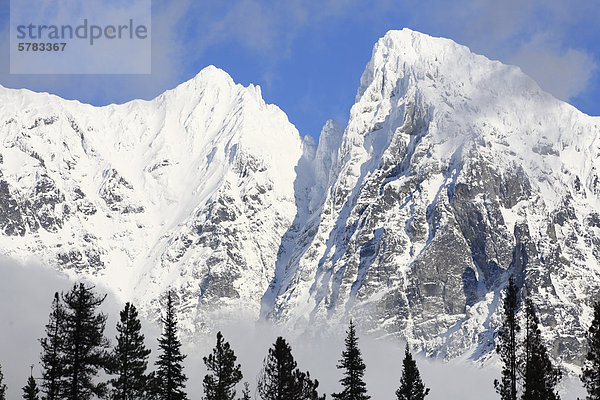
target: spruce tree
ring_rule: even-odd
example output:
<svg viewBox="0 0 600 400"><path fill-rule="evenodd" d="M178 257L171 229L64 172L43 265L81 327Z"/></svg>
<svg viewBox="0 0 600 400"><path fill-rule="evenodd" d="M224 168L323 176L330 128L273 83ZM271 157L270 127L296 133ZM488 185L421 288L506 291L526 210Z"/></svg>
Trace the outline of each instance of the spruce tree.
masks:
<svg viewBox="0 0 600 400"><path fill-rule="evenodd" d="M351 319L345 342L346 349L342 353L342 358L337 366L338 369L344 369L344 376L340 381L343 388L341 392L332 394L333 399L346 400L367 400L371 397L367 393L366 385L363 379L366 367L362 359L361 353L358 344L358 340L352 320Z"/></svg>
<svg viewBox="0 0 600 400"><path fill-rule="evenodd" d="M294 359L291 352L291 348L284 338L278 337L272 348L269 349L268 354L264 361L263 369L259 377L257 390L260 396L263 400L324 400L325 396L319 397L316 390L319 384L317 380L311 380L309 372L302 372L297 368L297 364Z"/></svg>
<svg viewBox="0 0 600 400"><path fill-rule="evenodd" d="M559 400L560 398L555 388L561 377L560 370L553 367L544 345L542 341L541 332L538 327L539 321L535 311L533 303L528 299L526 302L526 330L524 344L524 349L523 362L524 366L523 377L524 378L522 400Z"/></svg>
<svg viewBox="0 0 600 400"><path fill-rule="evenodd" d="M216 345L212 353L208 357L204 357L203 360L210 374L205 375L203 383L205 396L205 400L234 400L236 394L235 387L243 378L240 364L235 364L237 359L228 342L224 341L222 334L218 331Z"/></svg>
<svg viewBox="0 0 600 400"><path fill-rule="evenodd" d="M42 378L42 391L45 395L45 400L57 400L62 399L65 392L65 382L63 377L64 363L63 350L65 337L64 336L65 314L64 307L60 299L58 291L56 292L53 299L49 321L45 328L46 332L46 337L40 340L42 348L41 359L41 364L43 369Z"/></svg>
<svg viewBox="0 0 600 400"><path fill-rule="evenodd" d="M105 392L105 384L93 382L99 370L107 367L109 341L104 336L104 332L107 316L96 311L107 296L97 296L94 292L94 287L81 283L75 285L69 293L63 295L63 300L65 304L65 311L63 353L63 368L62 375L65 379L66 384L64 397L59 397L69 400L86 400L96 396L102 396Z"/></svg>
<svg viewBox="0 0 600 400"><path fill-rule="evenodd" d="M22 398L28 400L39 400L39 390L34 378L33 375L30 375L27 381L27 382L26 386L22 388L23 392L24 392Z"/></svg>
<svg viewBox="0 0 600 400"><path fill-rule="evenodd" d="M596 302L594 306L594 317L590 327L586 335L588 350L582 372L581 380L588 393L585 400L600 400L600 302Z"/></svg>
<svg viewBox="0 0 600 400"><path fill-rule="evenodd" d="M430 389L425 387L420 376L420 373L417 367L416 362L413 358L407 342L405 352L405 357L403 361L403 368L399 388L396 392L397 400L423 400L429 393Z"/></svg>
<svg viewBox="0 0 600 400"><path fill-rule="evenodd" d="M183 367L182 363L186 356L181 353L181 343L177 336L177 321L176 317L172 291L168 291L166 310L165 316L161 319L163 324L163 331L162 336L158 339L159 345L160 353L156 362L157 369L156 374L156 385L157 395L159 400L182 400L187 399L187 395L183 390L185 387L186 376L183 372Z"/></svg>
<svg viewBox="0 0 600 400"><path fill-rule="evenodd" d="M297 387L294 374L297 364L292 355L291 348L284 338L278 336L272 348L268 349L268 356L264 359L263 369L259 377L257 390L260 396L263 400L285 400L298 398Z"/></svg>
<svg viewBox="0 0 600 400"><path fill-rule="evenodd" d="M498 336L498 343L496 349L503 364L501 381L495 380L494 385L502 400L517 400L518 371L517 370L517 336L520 330L517 317L518 305L518 289L514 282L513 276L510 276L503 304L503 320Z"/></svg>
<svg viewBox="0 0 600 400"><path fill-rule="evenodd" d="M0 364L0 400L6 400L6 393L7 387L5 383L4 385L4 376L2 371L2 367Z"/></svg>
<svg viewBox="0 0 600 400"><path fill-rule="evenodd" d="M145 347L144 340L144 336L141 332L141 323L135 306L128 302L120 313L120 320L117 324L116 328L118 333L116 347L114 348L111 360L112 364L111 369L119 377L110 381L112 388L112 399L117 400L131 400L144 399L147 397L148 379L146 372L148 361L148 357L151 351Z"/></svg>

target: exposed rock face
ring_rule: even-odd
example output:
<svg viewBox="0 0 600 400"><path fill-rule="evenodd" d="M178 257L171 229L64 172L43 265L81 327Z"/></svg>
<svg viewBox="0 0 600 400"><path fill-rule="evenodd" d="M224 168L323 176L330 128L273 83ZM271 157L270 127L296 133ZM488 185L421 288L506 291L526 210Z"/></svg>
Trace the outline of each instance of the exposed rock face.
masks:
<svg viewBox="0 0 600 400"><path fill-rule="evenodd" d="M593 229L598 201L595 184L599 150L594 144L600 132L598 119L586 116L547 95L517 69L487 60L450 41L405 31L390 32L375 45L373 56L362 77L360 87L331 170L328 186L313 213L290 228L297 240L284 248L286 265L274 281L261 310L266 317L294 327L336 327L351 316L368 330L403 337L433 355L450 358L469 352L474 360L485 356L494 350L494 333L500 322L501 291L511 273L538 305L545 334L557 357L566 363L580 363L584 331L590 319L590 305L600 285L596 244L599 231Z"/></svg>
<svg viewBox="0 0 600 400"><path fill-rule="evenodd" d="M390 32L376 44L345 128L328 120L317 143L309 136L302 138L277 107L263 103L259 88L236 86L228 75L210 66L192 80L150 102L136 101L122 105L96 108L46 95L0 88L0 227L0 250L18 258L36 254L53 266L105 282L124 298L135 299L146 313L153 314L168 288L175 288L179 300L181 323L188 333L213 329L221 318L265 318L299 333L338 330L350 317L375 334L405 338L431 355L448 358L466 354L480 360L492 353L501 310L501 292L511 274L538 306L544 334L555 356L568 365L581 363L583 333L592 316L590 306L600 287L600 166L600 122L549 96L519 70L474 54L451 41L404 30Z"/></svg>

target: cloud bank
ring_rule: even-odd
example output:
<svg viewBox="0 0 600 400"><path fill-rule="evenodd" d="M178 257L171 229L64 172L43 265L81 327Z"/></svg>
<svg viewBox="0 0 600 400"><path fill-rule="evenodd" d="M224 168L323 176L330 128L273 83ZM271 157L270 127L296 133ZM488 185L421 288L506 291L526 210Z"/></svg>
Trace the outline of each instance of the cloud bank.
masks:
<svg viewBox="0 0 600 400"><path fill-rule="evenodd" d="M0 349L0 359L8 386L8 398L19 398L30 370L29 366L34 365L34 376L40 377L39 359L40 349L38 339L43 337L54 291L68 291L74 283L52 270L35 263L22 264L3 257L0 261ZM493 388L493 380L499 376L499 368L492 364L482 368L468 361L457 360L446 363L436 360L425 359L417 355L416 359L424 381L431 390L428 400L447 400L454 399L469 400L490 399L498 397ZM359 345L367 367L365 378L369 392L373 400L394 398L394 393L399 385L404 348L403 343L371 338L359 332ZM309 338L301 337L289 339L294 356L301 370L309 370L312 377L320 381L319 391L329 394L340 390L339 381L343 374L336 366L344 346L345 332L341 329L335 337ZM256 379L268 350L278 335L287 336L279 328L268 325L229 322L223 323L222 330L226 340L230 342L243 368L244 381L248 381L254 393L256 386ZM210 354L216 338L211 335L195 337L195 344L185 344L183 350L188 356L185 362L185 372L188 376L187 391L191 400L202 398L202 380L206 371L201 358ZM101 310L109 316L105 333L114 345L116 332L115 326L122 304L109 294ZM152 349L150 368L152 368L157 352L157 338L160 334L160 327L142 320L147 346ZM561 395L564 400L573 400L584 395L577 378L566 379L561 388ZM96 287L99 293L106 292L102 287ZM241 384L238 389L241 394Z"/></svg>

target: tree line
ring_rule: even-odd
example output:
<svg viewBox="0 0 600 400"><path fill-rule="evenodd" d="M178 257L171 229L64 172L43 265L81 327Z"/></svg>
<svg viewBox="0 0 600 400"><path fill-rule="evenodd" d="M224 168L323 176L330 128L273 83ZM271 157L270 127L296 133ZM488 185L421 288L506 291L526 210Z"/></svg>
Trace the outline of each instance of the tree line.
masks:
<svg viewBox="0 0 600 400"><path fill-rule="evenodd" d="M498 342L496 350L503 365L500 380L494 380L494 387L502 400L561 400L556 388L562 376L561 370L553 365L547 350L543 342L536 307L526 293L521 293L511 275L504 293L502 325L498 334ZM594 318L586 335L588 350L580 378L588 394L585 400L600 400L600 302L596 302L594 306ZM518 311L524 301L524 321L518 317Z"/></svg>
<svg viewBox="0 0 600 400"><path fill-rule="evenodd" d="M178 332L173 292L167 292L166 304L161 317L162 333L158 340L158 353L154 371L148 371L148 361L151 350L146 347L140 319L136 307L130 303L125 304L116 326L117 334L115 346L111 348L109 341L104 335L108 316L98 310L106 297L95 293L94 287L79 282L67 293L55 293L44 337L40 341L42 349L40 359L42 374L39 386L32 371L24 387L22 397L28 400L87 400L95 398L111 400L188 400L184 385L188 379L184 372L183 362L187 356L182 353ZM327 395L318 393L319 383L309 372L300 370L292 354L291 345L282 337L278 337L265 358L257 382L257 393L261 400L325 400ZM236 388L244 378L234 351L219 331L212 353L202 359L208 371L203 380L203 400L248 400L252 398L248 382L243 382L243 388L238 398ZM344 350L337 366L343 370L340 392L331 394L335 400L370 400L363 377L366 367L363 361L354 324L350 321ZM422 399L429 391L422 383L418 370L407 345L401 382L397 394L399 400ZM6 389L0 365L0 400L6 400Z"/></svg>
<svg viewBox="0 0 600 400"><path fill-rule="evenodd" d="M136 307L130 303L125 304L116 327L117 332L116 343L112 348L104 333L108 316L97 310L106 298L95 293L94 287L79 283L68 292L54 295L45 337L40 340L42 374L39 387L32 371L23 389L22 398L30 400L86 400L94 398L114 400L188 400L185 385L187 378L183 365L186 355L181 352L173 294L169 290L161 319L162 333L158 340L158 353L154 371L148 371L148 361L151 350L146 347L141 324ZM521 300L518 288L511 276L506 288L503 303L503 318L496 349L503 364L500 379L493 382L501 400L560 400L556 388L561 376L560 370L553 366L542 340L539 323L534 304L524 295L524 327L518 315ZM257 394L261 400L326 400L326 394L319 394L319 381L298 367L289 344L283 337L278 337L268 352L257 380ZM244 382L239 397L236 390L244 378L234 350L218 331L215 348L203 360L208 372L203 379L203 400L248 400L252 398L248 382ZM341 358L336 367L342 371L341 390L330 395L336 400L369 400L364 374L367 367L363 361L354 324L350 321ZM587 334L588 351L581 379L588 393L586 400L600 400L600 301L594 307L594 318ZM395 394L398 400L423 400L429 393L422 380L416 362L407 343L405 350L400 384ZM0 365L0 400L6 400L6 387Z"/></svg>

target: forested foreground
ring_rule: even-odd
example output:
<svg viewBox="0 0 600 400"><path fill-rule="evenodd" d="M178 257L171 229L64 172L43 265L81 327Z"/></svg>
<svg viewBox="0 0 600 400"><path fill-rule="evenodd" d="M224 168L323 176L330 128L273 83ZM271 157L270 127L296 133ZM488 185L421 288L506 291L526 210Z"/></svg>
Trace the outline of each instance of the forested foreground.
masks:
<svg viewBox="0 0 600 400"><path fill-rule="evenodd" d="M282 337L277 337L265 356L261 371L253 383L257 389L251 392L249 382L244 377L233 348L218 331L213 351L203 358L207 372L202 381L203 393L188 393L183 361L186 357L179 339L174 294L168 292L162 317L162 333L158 339L158 351L153 366L148 365L151 351L147 346L136 307L130 303L125 304L116 327L116 339L113 347L104 333L108 316L99 310L107 295L96 294L95 287L80 283L67 292L54 295L44 337L40 339L41 350L40 359L41 374L34 376L33 370L21 389L23 399L53 400L122 399L174 400L195 399L218 400L258 399L267 400L324 400L327 395L320 390L318 379L300 368L294 358L290 344ZM535 306L511 278L505 291L503 325L499 331L496 349L503 364L501 376L492 383L501 400L549 400L560 399L556 388L561 378L561 371L553 365L542 342ZM328 396L341 400L366 400L371 398L364 377L366 369L354 324L350 321L341 357L336 366L339 370L339 390ZM588 393L587 400L600 399L600 302L594 308L594 319L587 334L588 352L581 380ZM401 374L398 378L396 396L397 400L423 400L431 391L424 383L410 348L406 345ZM5 400L7 390L0 365L0 400ZM9 369L25 367L5 364ZM441 393L435 397L445 398Z"/></svg>

